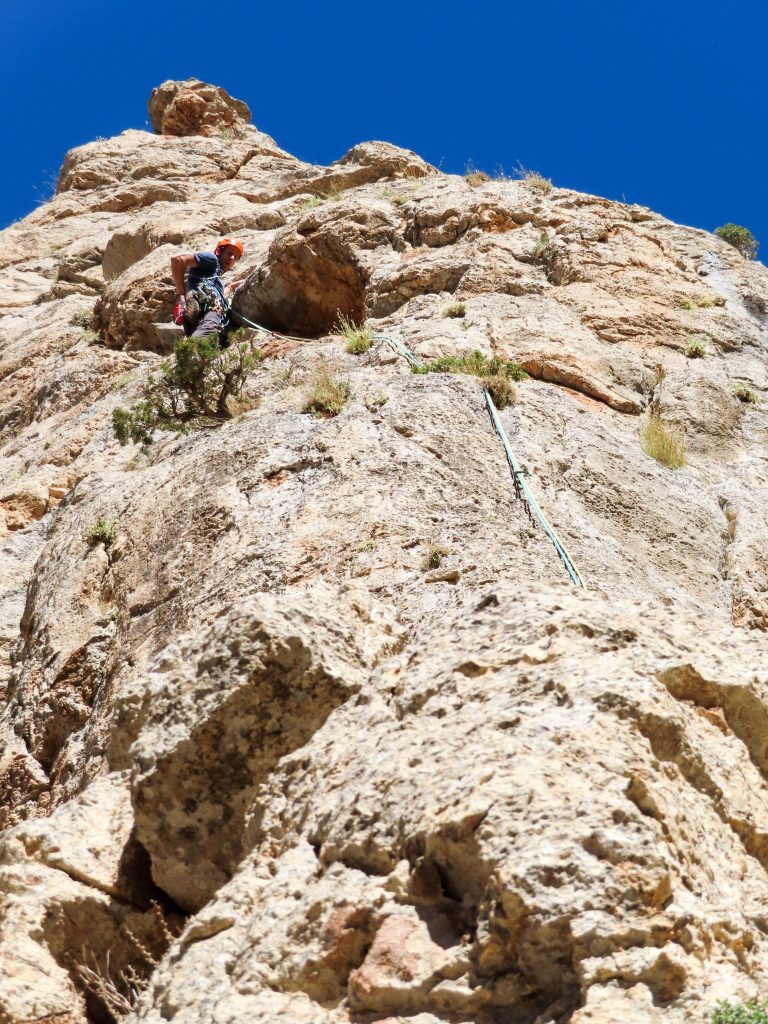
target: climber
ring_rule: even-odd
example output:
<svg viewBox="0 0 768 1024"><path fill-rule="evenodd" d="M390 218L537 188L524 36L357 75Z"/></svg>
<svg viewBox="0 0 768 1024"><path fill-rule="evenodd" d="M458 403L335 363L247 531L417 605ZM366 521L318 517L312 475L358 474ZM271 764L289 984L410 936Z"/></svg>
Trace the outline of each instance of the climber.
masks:
<svg viewBox="0 0 768 1024"><path fill-rule="evenodd" d="M228 298L244 281L240 280L224 285L221 275L233 267L243 254L243 244L239 239L224 238L219 240L213 252L180 253L171 257L171 270L176 293L176 303L173 313L174 322L178 325L183 325L186 336L200 337L216 334L221 342L225 342L227 322Z"/></svg>

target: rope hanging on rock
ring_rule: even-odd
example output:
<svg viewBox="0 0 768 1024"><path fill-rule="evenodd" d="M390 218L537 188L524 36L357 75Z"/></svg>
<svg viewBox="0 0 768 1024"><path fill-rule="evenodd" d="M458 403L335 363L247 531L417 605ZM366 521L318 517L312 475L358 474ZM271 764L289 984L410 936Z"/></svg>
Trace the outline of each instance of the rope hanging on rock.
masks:
<svg viewBox="0 0 768 1024"><path fill-rule="evenodd" d="M488 390L484 389L484 395L491 422L502 443L514 482L516 497L523 502L528 516L534 526L537 520L553 544L573 583L587 590L585 582L556 533L549 523L532 494L524 478L527 473L518 463L513 453L497 410Z"/></svg>
<svg viewBox="0 0 768 1024"><path fill-rule="evenodd" d="M560 540L533 496L524 478L527 473L517 462L495 406L488 390L484 388L483 393L493 428L501 440L513 480L516 497L523 503L527 515L533 525L539 524L552 542L572 581L577 586L587 590L586 583ZM405 358L412 367L421 365L418 359L402 342L388 335L373 335L374 339L386 342L399 354Z"/></svg>
<svg viewBox="0 0 768 1024"><path fill-rule="evenodd" d="M533 525L539 524L552 542L572 581L577 586L587 590L587 585L567 551L536 501L524 479L527 473L517 462L493 401L487 389L483 388L483 393L493 428L501 440L513 480L515 495L523 504L527 515ZM387 334L373 334L373 340L385 342L413 367L421 366L420 361L401 341ZM249 320L240 313L230 307L228 311L244 324L263 335L280 338L290 341L302 342L307 340L288 336L276 331L271 331Z"/></svg>

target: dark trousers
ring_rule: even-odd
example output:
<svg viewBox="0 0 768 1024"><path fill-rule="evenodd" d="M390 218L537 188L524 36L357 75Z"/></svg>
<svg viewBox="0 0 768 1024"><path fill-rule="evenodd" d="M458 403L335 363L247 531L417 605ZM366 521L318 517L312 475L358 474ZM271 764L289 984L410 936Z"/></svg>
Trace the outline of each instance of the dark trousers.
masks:
<svg viewBox="0 0 768 1024"><path fill-rule="evenodd" d="M202 337L214 334L219 337L222 327L222 313L212 309L203 314L198 322L197 326L190 336L194 337Z"/></svg>

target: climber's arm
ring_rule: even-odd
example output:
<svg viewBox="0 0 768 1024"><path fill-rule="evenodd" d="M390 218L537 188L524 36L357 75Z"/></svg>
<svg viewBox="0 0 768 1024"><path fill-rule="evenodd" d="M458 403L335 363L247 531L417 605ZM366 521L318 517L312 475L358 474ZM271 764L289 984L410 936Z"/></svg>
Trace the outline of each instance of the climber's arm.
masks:
<svg viewBox="0 0 768 1024"><path fill-rule="evenodd" d="M172 276L177 298L183 297L184 293L184 281L187 268L196 264L197 260L195 254L191 253L180 253L171 257L171 268Z"/></svg>

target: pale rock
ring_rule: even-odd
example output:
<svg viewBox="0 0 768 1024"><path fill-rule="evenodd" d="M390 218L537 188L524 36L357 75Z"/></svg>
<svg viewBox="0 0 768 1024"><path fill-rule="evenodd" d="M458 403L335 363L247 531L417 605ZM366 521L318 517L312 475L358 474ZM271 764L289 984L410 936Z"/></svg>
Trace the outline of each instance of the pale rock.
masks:
<svg viewBox="0 0 768 1024"><path fill-rule="evenodd" d="M476 187L384 142L360 143L327 168L297 160L250 124L246 107L211 85L167 82L153 97L155 129L82 145L66 155L55 197L0 234L0 682L0 1018L10 1024L106 1020L108 1010L83 992L76 956L110 949L114 968L140 971L148 986L129 1020L183 1024L281 1020L341 1024L369 1017L383 1023L708 1024L716 999L763 999L768 990L765 630L767 626L768 273L710 233L676 225L647 209L524 181L488 180ZM253 408L216 428L158 437L149 457L116 444L111 413L140 401L143 384L174 343L169 255L210 248L224 234L245 240L238 307L247 317L305 340L260 339L264 357L247 382ZM477 379L449 374L414 375L384 339L355 357L333 331L340 311L405 344L423 361L475 350L529 367L501 419L532 490L591 588L575 593L549 540L518 500ZM348 380L352 397L335 419L302 412L316 365L326 363ZM685 435L689 465L672 471L642 451L641 430L651 412ZM215 780L236 753L241 771L224 793ZM105 518L115 533L110 546L84 539ZM434 544L448 548L443 572L423 568ZM735 400L737 383L755 390L756 405ZM704 359L686 358L693 340L705 345ZM129 932L153 949L143 961Z"/></svg>
<svg viewBox="0 0 768 1024"><path fill-rule="evenodd" d="M154 131L161 135L181 136L221 134L225 130L237 131L251 121L251 112L246 103L234 98L222 88L210 85L194 78L183 81L167 81L153 90L148 105L150 120Z"/></svg>

